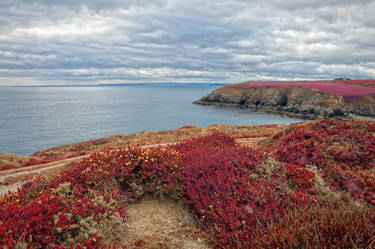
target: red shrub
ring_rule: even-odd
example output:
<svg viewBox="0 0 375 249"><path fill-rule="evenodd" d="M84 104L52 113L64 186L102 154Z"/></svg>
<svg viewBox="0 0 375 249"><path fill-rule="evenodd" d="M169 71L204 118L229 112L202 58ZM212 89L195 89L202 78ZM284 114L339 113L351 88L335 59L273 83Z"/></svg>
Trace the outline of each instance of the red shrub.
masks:
<svg viewBox="0 0 375 249"><path fill-rule="evenodd" d="M19 204L17 199L1 207L0 218L1 223L0 228L0 243L9 248L15 248L18 243L26 243L28 248L67 248L59 245L64 242L67 237L75 238L80 232L79 221L85 218L92 216L97 218L101 215L108 211L112 212L114 211L103 206L99 206L93 202L94 196L90 195L80 195L68 197L62 196L56 193L47 190L36 199L26 204ZM90 239L80 239L82 246L89 245L93 248L101 248L98 237L94 233ZM81 193L81 189L74 188L72 193ZM76 248L80 248L77 243Z"/></svg>
<svg viewBox="0 0 375 249"><path fill-rule="evenodd" d="M310 171L305 168L294 165L288 164L284 164L284 165L287 169L287 177L291 179L291 180L298 188L303 189L308 189L312 187L315 179L315 173L314 173Z"/></svg>
<svg viewBox="0 0 375 249"><path fill-rule="evenodd" d="M375 137L369 129L366 123L361 122L351 123L330 120L332 121L321 121L311 125L306 125L298 126L291 130L288 134L284 135L281 133L275 136L271 148L278 160L296 165L303 166L308 163L313 164L321 168L325 168L332 164L338 164L344 168L361 169L367 169L375 167Z"/></svg>
<svg viewBox="0 0 375 249"><path fill-rule="evenodd" d="M353 207L349 204L344 202L335 202L328 199L320 203L310 203L297 209L291 210L285 215L276 221L271 221L265 226L259 223L251 227L246 227L238 234L237 239L229 248L245 248L249 249L268 248L341 248L370 248L373 246L375 233L375 213L373 208L363 207ZM215 244L215 248L228 248L219 244Z"/></svg>
<svg viewBox="0 0 375 249"><path fill-rule="evenodd" d="M358 122L350 122L332 121L321 121L311 125L295 126L289 130L287 134L281 133L275 136L271 148L272 152L278 160L303 167L309 164L314 164L324 171L322 171L324 178L329 182L332 187L343 189L351 193L353 197L373 203L373 197L375 193L375 180L373 176L361 173L361 170L367 170L375 168L375 146L374 125L370 123Z"/></svg>

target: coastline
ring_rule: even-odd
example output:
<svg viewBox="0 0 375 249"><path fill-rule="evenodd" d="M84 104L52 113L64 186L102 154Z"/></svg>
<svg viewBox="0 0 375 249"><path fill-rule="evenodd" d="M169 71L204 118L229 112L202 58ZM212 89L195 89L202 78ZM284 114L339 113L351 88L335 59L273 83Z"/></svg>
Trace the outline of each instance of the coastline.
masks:
<svg viewBox="0 0 375 249"><path fill-rule="evenodd" d="M193 102L194 104L246 108L251 110L288 116L289 117L312 120L328 118L345 121L375 121L375 85L371 86L353 85L346 82L312 82L249 82L251 81L224 86L216 89L210 93Z"/></svg>
<svg viewBox="0 0 375 249"><path fill-rule="evenodd" d="M232 103L214 102L205 101L197 100L191 103L196 104L210 106L226 107L237 108L241 108L250 109L255 112L262 112L274 114L287 116L293 118L298 118L306 120L306 121L311 120L327 119L327 117L322 116L322 115L298 113L280 110L275 109L274 107L268 106L263 106L260 108L255 105L251 106ZM354 115L356 114L351 114L347 116L334 116L329 118L344 121L356 121L375 122L375 117L364 116Z"/></svg>

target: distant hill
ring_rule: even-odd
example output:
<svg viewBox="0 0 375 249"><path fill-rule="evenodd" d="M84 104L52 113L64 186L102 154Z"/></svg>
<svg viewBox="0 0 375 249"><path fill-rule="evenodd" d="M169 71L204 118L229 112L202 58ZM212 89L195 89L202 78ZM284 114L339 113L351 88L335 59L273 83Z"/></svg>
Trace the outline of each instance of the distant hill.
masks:
<svg viewBox="0 0 375 249"><path fill-rule="evenodd" d="M111 84L99 84L99 86L220 86L229 85L225 83L178 83L168 82L166 83L129 83Z"/></svg>

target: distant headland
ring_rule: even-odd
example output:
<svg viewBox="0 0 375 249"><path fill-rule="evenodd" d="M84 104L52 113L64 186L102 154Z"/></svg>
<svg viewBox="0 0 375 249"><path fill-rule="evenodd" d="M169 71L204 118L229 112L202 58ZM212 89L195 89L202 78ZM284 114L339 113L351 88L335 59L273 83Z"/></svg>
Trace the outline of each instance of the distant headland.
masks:
<svg viewBox="0 0 375 249"><path fill-rule="evenodd" d="M250 81L224 86L215 90L209 94L194 102L196 104L226 106L234 106L284 114L296 117L312 119L332 117L337 118L349 119L355 117L361 118L366 117L375 118L375 79L356 80L340 78L340 79L320 81Z"/></svg>

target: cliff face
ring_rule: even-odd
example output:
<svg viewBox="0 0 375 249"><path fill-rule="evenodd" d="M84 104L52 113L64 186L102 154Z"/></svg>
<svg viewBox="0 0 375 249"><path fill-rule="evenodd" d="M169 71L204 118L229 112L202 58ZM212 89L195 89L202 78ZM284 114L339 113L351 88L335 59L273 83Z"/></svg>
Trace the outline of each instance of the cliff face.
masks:
<svg viewBox="0 0 375 249"><path fill-rule="evenodd" d="M375 116L375 100L374 96L360 96L350 103L345 100L343 96L321 92L312 88L295 86L277 87L270 86L254 87L246 89L241 89L229 86L224 86L203 97L200 101L193 102L197 104L226 105L238 106L269 111L273 111L287 113L297 116L301 116L309 118L344 116L352 114L363 116Z"/></svg>

